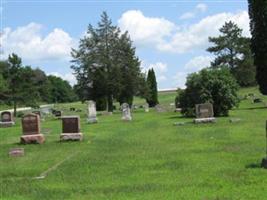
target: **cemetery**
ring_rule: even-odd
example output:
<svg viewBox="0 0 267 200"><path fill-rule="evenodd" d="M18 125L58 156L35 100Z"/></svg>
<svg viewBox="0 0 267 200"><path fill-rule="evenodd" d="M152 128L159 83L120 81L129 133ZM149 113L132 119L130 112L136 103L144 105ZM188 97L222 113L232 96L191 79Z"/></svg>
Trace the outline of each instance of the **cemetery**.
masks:
<svg viewBox="0 0 267 200"><path fill-rule="evenodd" d="M88 123L88 104L72 103L55 105L55 109L63 111L64 115L60 119L54 118L52 114L47 116L45 121L39 121L39 115L33 114L25 115L22 120L17 118L14 126L0 129L0 173L1 197L8 199L76 199L86 199L90 196L94 199L109 198L120 199L130 195L139 196L143 199L153 199L159 196L163 199L168 199L170 194L188 199L207 198L232 197L248 199L246 197L259 198L265 193L262 189L267 183L265 176L266 170L261 167L261 161L265 156L265 122L267 118L266 109L262 109L263 104L254 104L248 99L242 101L239 107L230 111L229 117L216 117L216 123L193 123L194 118L185 118L179 113L172 111L158 113L157 110L150 109L148 113L142 107L131 111L132 120L125 124L122 119L124 111L129 118L129 112L121 110L114 111L113 115L105 115L97 114L98 122L93 124ZM27 136L30 125L36 131L29 134L43 135L40 144L20 144L20 137ZM176 93L159 93L159 100L162 106L171 104ZM240 89L239 96L245 95L250 92L258 93L256 88ZM135 98L135 105L146 105L141 98ZM75 111L70 111L70 107L81 109L80 118ZM243 119L237 123L230 123L231 119ZM48 134L41 131L48 128L52 131ZM74 139L79 141L74 142L60 141ZM261 96L263 101L267 101L267 97ZM184 125L173 126L176 122ZM23 125L26 121L28 126Z"/></svg>
<svg viewBox="0 0 267 200"><path fill-rule="evenodd" d="M22 1L0 0L0 200L128 200L256 200L267 199L267 0L223 1L58 1Z"/></svg>

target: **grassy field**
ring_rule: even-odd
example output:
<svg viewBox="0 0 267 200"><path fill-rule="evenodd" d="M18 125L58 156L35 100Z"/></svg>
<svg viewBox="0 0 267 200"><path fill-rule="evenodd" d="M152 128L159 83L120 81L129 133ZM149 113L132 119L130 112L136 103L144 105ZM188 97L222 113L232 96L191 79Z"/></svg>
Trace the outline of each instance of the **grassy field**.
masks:
<svg viewBox="0 0 267 200"><path fill-rule="evenodd" d="M98 116L99 124L86 124L86 112L80 112L82 133L84 133L84 141L59 143L59 136L61 132L61 121L53 118L47 118L42 124L42 130L46 137L46 143L42 145L18 145L21 132L19 119L13 128L0 129L0 200L7 200L44 200L70 200L121 199L148 199L155 200L180 199L189 200L193 199L208 200L267 199L267 170L260 168L261 159L265 156L265 122L267 118L267 110L264 103L252 104L250 98L241 102L240 107L231 111L229 117L218 118L217 123L196 125L192 123L192 119L183 117L178 113L170 112L158 113L151 109L149 114L140 109L133 112L133 121L128 123L120 121L121 115L118 111L111 116L104 115ZM8 150L13 147L25 147L25 157L13 158L8 156ZM174 101L175 93L165 93L160 95L160 101L167 106ZM259 95L255 88L249 88L239 92L243 96L248 93L255 93L267 102L266 98ZM85 111L85 105L74 103L70 104L57 105L66 110L71 106L78 107ZM48 169L52 169L44 179L35 179ZM173 126L173 122L189 122L182 126ZM229 123L230 118L240 118L241 122ZM135 103L140 105L144 102L138 98ZM71 114L66 111L65 114Z"/></svg>

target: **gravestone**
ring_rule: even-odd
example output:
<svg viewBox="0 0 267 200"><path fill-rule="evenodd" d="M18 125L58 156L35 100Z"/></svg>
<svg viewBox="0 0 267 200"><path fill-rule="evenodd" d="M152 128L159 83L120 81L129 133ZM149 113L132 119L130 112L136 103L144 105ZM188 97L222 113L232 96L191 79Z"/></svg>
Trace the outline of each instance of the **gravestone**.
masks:
<svg viewBox="0 0 267 200"><path fill-rule="evenodd" d="M62 122L62 132L60 136L60 141L81 141L83 137L83 135L80 131L80 117L78 116L63 116L62 118L61 116Z"/></svg>
<svg viewBox="0 0 267 200"><path fill-rule="evenodd" d="M166 112L166 110L159 104L158 103L155 107L155 110L160 113L162 112Z"/></svg>
<svg viewBox="0 0 267 200"><path fill-rule="evenodd" d="M40 130L40 116L32 113L25 115L22 119L22 128L23 134L20 139L21 143L24 144L36 143L41 144L45 142L45 138L43 134L41 134Z"/></svg>
<svg viewBox="0 0 267 200"><path fill-rule="evenodd" d="M60 118L62 116L62 112L63 111L55 110L53 114L54 114L55 117Z"/></svg>
<svg viewBox="0 0 267 200"><path fill-rule="evenodd" d="M24 156L24 148L13 148L9 150L9 156L12 157L17 157Z"/></svg>
<svg viewBox="0 0 267 200"><path fill-rule="evenodd" d="M96 105L94 101L90 100L89 102L88 100L88 115L87 122L90 123L97 123L98 119L97 118Z"/></svg>
<svg viewBox="0 0 267 200"><path fill-rule="evenodd" d="M143 106L145 110L145 112L149 112L149 106L150 105L146 104Z"/></svg>
<svg viewBox="0 0 267 200"><path fill-rule="evenodd" d="M196 118L198 118L193 121L196 123L202 123L215 122L216 119L214 118L213 105L210 103L205 103L203 104L197 104L196 107Z"/></svg>
<svg viewBox="0 0 267 200"><path fill-rule="evenodd" d="M1 113L0 120L0 127L10 127L15 124L13 120L13 117L11 112L9 111L5 111Z"/></svg>
<svg viewBox="0 0 267 200"><path fill-rule="evenodd" d="M130 107L129 106L127 103L123 103L121 107L122 111L122 120L125 121L131 121L132 120Z"/></svg>

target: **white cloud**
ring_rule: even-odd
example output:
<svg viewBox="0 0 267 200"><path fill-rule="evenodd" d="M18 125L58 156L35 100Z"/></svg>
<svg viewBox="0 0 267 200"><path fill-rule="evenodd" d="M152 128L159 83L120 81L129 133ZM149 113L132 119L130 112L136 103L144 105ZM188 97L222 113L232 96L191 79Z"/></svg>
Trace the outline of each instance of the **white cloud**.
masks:
<svg viewBox="0 0 267 200"><path fill-rule="evenodd" d="M198 71L206 67L209 67L210 65L210 63L213 59L213 57L209 56L198 56L193 58L188 62L186 63L185 68L186 70L191 71Z"/></svg>
<svg viewBox="0 0 267 200"><path fill-rule="evenodd" d="M35 23L31 23L25 26L19 27L14 30L10 28L5 28L3 32L3 38L2 36L4 55L5 57L9 54L13 52L17 54L24 59L29 60L42 60L63 59L69 59L70 55L71 47L75 46L75 41L71 38L69 34L62 30L63 29L56 28L51 32L44 37L42 37L41 33L43 26Z"/></svg>
<svg viewBox="0 0 267 200"><path fill-rule="evenodd" d="M165 74L168 70L167 64L165 63L159 62L147 64L145 63L147 62L143 61L141 63L141 68L143 72L147 72L148 70L153 68L155 72L156 78L158 82L162 82L166 80L167 80L167 78Z"/></svg>
<svg viewBox="0 0 267 200"><path fill-rule="evenodd" d="M136 10L132 10L124 13L119 20L119 25L123 31L128 30L132 40L136 43L134 44L140 47L141 46L147 45L150 47L155 48L160 51L175 53L181 54L182 53L190 52L201 49L205 49L209 46L208 37L211 36L219 36L219 29L223 26L225 22L231 20L236 23L239 27L243 29L243 35L250 36L249 25L249 19L247 11L239 11L235 13L221 13L209 16L204 18L198 22L182 28L167 20L163 18L153 18L144 16L142 12Z"/></svg>
<svg viewBox="0 0 267 200"><path fill-rule="evenodd" d="M175 85L174 86L181 88L185 88L186 77L191 73L196 72L202 69L210 66L210 63L213 59L213 57L209 56L197 56L195 57L194 57L186 63L182 69L175 74L172 78Z"/></svg>
<svg viewBox="0 0 267 200"><path fill-rule="evenodd" d="M50 72L52 73L48 73L48 75L51 75L59 77L63 79L64 80L68 81L70 84L71 85L73 86L74 85L78 82L77 81L74 75L71 73L62 74L58 72Z"/></svg>
<svg viewBox="0 0 267 200"><path fill-rule="evenodd" d="M198 15L200 13L204 13L207 9L207 5L202 3L198 4L197 4L193 11L187 12L181 15L180 18L182 20L190 19L196 17L196 15Z"/></svg>
<svg viewBox="0 0 267 200"><path fill-rule="evenodd" d="M190 19L195 17L195 13L193 12L188 12L184 13L183 15L181 15L179 19L185 20L186 19Z"/></svg>
<svg viewBox="0 0 267 200"><path fill-rule="evenodd" d="M129 10L122 14L121 18L118 20L118 24L122 31L127 31L130 33L131 39L135 41L137 44L141 46L149 44L153 44L162 42L163 38L163 37L170 36L172 32L175 28L175 24L163 18L159 18L145 17L141 11L139 10Z"/></svg>
<svg viewBox="0 0 267 200"><path fill-rule="evenodd" d="M207 5L202 3L198 3L200 4L197 4L196 9L197 10L201 12L205 12L207 9Z"/></svg>

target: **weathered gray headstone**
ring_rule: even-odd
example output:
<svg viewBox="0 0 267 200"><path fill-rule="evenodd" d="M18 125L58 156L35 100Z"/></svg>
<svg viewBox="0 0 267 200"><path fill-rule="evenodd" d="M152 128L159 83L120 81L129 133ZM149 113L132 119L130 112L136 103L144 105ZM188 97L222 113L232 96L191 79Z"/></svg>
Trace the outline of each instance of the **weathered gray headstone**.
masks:
<svg viewBox="0 0 267 200"><path fill-rule="evenodd" d="M32 113L25 115L22 119L22 128L23 134L21 137L21 143L26 144L32 143L36 143L41 144L45 142L45 138L43 134L41 134L40 129L41 131L40 124L40 116Z"/></svg>
<svg viewBox="0 0 267 200"><path fill-rule="evenodd" d="M24 148L13 148L9 150L9 156L13 157L17 157L24 156Z"/></svg>
<svg viewBox="0 0 267 200"><path fill-rule="evenodd" d="M90 123L97 123L98 120L97 117L96 105L94 101L90 100L89 102L88 100L88 115L87 122Z"/></svg>
<svg viewBox="0 0 267 200"><path fill-rule="evenodd" d="M15 124L13 120L13 117L11 112L9 111L5 111L1 113L0 118L0 127L9 127Z"/></svg>
<svg viewBox="0 0 267 200"><path fill-rule="evenodd" d="M70 140L74 141L76 140L81 141L83 137L83 135L80 131L80 117L78 116L63 116L62 118L61 116L62 122L62 132L60 136L60 141L66 141Z"/></svg>
<svg viewBox="0 0 267 200"><path fill-rule="evenodd" d="M215 122L216 119L214 118L213 105L210 103L205 103L203 104L197 104L196 107L196 118L198 118L193 121L196 123L200 123Z"/></svg>
<svg viewBox="0 0 267 200"><path fill-rule="evenodd" d="M149 106L150 105L146 104L143 106L145 110L145 112L149 112Z"/></svg>
<svg viewBox="0 0 267 200"><path fill-rule="evenodd" d="M129 106L127 103L123 103L121 107L122 111L122 120L125 121L131 121L132 120L130 107Z"/></svg>

